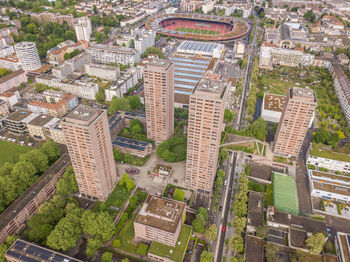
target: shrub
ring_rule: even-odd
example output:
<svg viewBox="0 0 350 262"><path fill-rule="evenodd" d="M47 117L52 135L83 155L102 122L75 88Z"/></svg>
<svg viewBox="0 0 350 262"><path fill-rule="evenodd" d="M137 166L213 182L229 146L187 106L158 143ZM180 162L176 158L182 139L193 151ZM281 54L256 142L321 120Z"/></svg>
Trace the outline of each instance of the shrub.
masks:
<svg viewBox="0 0 350 262"><path fill-rule="evenodd" d="M121 244L120 239L115 239L113 242L113 247L117 248L120 247Z"/></svg>

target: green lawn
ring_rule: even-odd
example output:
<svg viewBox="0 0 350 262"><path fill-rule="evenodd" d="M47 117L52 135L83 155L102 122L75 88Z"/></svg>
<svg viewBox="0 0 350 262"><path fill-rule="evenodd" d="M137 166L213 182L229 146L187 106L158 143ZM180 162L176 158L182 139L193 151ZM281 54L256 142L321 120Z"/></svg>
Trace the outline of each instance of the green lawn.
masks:
<svg viewBox="0 0 350 262"><path fill-rule="evenodd" d="M340 161L349 162L350 162L350 157L348 154L336 152L330 147L322 144L317 144L313 143L312 145L312 149L310 151L310 155L326 158Z"/></svg>
<svg viewBox="0 0 350 262"><path fill-rule="evenodd" d="M0 140L0 166L1 166L6 162L14 163L18 161L19 157L19 155L23 154L31 150L33 148L26 146L21 146L18 144Z"/></svg>
<svg viewBox="0 0 350 262"><path fill-rule="evenodd" d="M287 175L283 175L278 173L273 173L273 181L274 201L274 205L277 210L290 213L297 214L299 213L297 193L295 181L293 178Z"/></svg>
<svg viewBox="0 0 350 262"><path fill-rule="evenodd" d="M175 247L165 245L165 244L160 243L153 241L149 250L149 254L150 253L163 257L169 257L172 261L179 262L183 261L183 259L189 240L190 235L192 231L192 227L183 224Z"/></svg>
<svg viewBox="0 0 350 262"><path fill-rule="evenodd" d="M176 28L175 31L186 32L190 33L203 34L214 35L219 34L219 32L210 30L197 29L182 27L178 27L180 28Z"/></svg>
<svg viewBox="0 0 350 262"><path fill-rule="evenodd" d="M136 216L137 215L135 215L122 230L117 236L117 239L121 239L120 240L121 245L120 245L119 249L132 253L136 253L137 247L138 246L133 243L134 235L134 227L133 222Z"/></svg>

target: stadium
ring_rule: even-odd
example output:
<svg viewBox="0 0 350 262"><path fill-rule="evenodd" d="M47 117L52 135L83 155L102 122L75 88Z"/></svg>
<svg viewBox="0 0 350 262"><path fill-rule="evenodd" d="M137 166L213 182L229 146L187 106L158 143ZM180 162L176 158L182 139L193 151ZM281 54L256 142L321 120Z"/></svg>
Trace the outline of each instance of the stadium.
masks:
<svg viewBox="0 0 350 262"><path fill-rule="evenodd" d="M154 30L159 34L165 36L204 41L223 41L228 42L245 36L249 33L250 25L243 21L230 17L215 16L199 14L186 14L181 14L165 15L153 17L146 22L145 27L150 30Z"/></svg>

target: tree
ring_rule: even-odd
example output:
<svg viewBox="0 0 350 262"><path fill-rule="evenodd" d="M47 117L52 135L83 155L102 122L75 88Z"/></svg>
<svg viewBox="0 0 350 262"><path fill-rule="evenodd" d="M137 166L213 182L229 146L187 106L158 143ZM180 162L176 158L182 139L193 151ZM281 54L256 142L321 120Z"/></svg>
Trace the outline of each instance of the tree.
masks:
<svg viewBox="0 0 350 262"><path fill-rule="evenodd" d="M311 236L307 238L305 242L307 247L310 249L310 253L315 255L320 254L327 239L323 233L316 233Z"/></svg>
<svg viewBox="0 0 350 262"><path fill-rule="evenodd" d="M102 258L102 262L112 262L113 254L114 253L109 252L105 252L104 254L103 252Z"/></svg>
<svg viewBox="0 0 350 262"><path fill-rule="evenodd" d="M154 54L159 56L159 58L164 58L164 54L160 48L152 47L148 47L145 51L142 56L144 57L148 57L149 54Z"/></svg>
<svg viewBox="0 0 350 262"><path fill-rule="evenodd" d="M131 120L130 121L130 130L133 135L137 135L143 133L143 125L141 121L137 119L133 119Z"/></svg>
<svg viewBox="0 0 350 262"><path fill-rule="evenodd" d="M120 247L121 244L120 239L115 239L113 242L113 247L117 248Z"/></svg>
<svg viewBox="0 0 350 262"><path fill-rule="evenodd" d="M57 160L60 155L60 149L56 143L51 140L46 140L46 142L42 144L41 149L42 152L48 157L49 163L52 163Z"/></svg>
<svg viewBox="0 0 350 262"><path fill-rule="evenodd" d="M236 233L239 234L241 234L244 230L245 229L247 220L246 217L241 217L235 216L232 222L233 225Z"/></svg>
<svg viewBox="0 0 350 262"><path fill-rule="evenodd" d="M69 166L66 170L62 177L56 184L56 194L64 196L68 196L72 194L74 192L78 192L78 185L75 176L72 166Z"/></svg>
<svg viewBox="0 0 350 262"><path fill-rule="evenodd" d="M309 21L309 22L314 23L316 19L316 17L313 12L314 11L310 10L308 11L304 14L304 18Z"/></svg>
<svg viewBox="0 0 350 262"><path fill-rule="evenodd" d="M120 221L124 223L128 220L128 213L124 212L121 214Z"/></svg>
<svg viewBox="0 0 350 262"><path fill-rule="evenodd" d="M214 258L214 254L211 252L204 250L201 254L200 258L200 262L212 262Z"/></svg>
<svg viewBox="0 0 350 262"><path fill-rule="evenodd" d="M139 97L135 95L131 95L133 96L128 96L128 100L131 110L135 110L141 107L142 105L141 101Z"/></svg>
<svg viewBox="0 0 350 262"><path fill-rule="evenodd" d="M124 258L124 260L123 258L121 262L130 262L128 258Z"/></svg>
<svg viewBox="0 0 350 262"><path fill-rule="evenodd" d="M135 44L134 39L131 39L129 46L129 48L135 48Z"/></svg>
<svg viewBox="0 0 350 262"><path fill-rule="evenodd" d="M234 211L236 215L237 216L242 217L246 216L247 212L247 206L245 202L240 201L236 201L234 204L233 209L234 207Z"/></svg>
<svg viewBox="0 0 350 262"><path fill-rule="evenodd" d="M207 238L211 241L214 241L217 237L217 228L215 224L211 224L213 225L210 225L208 229L207 229L205 233Z"/></svg>
<svg viewBox="0 0 350 262"><path fill-rule="evenodd" d="M306 252L304 252L300 250L295 250L294 252L290 253L290 261L293 262L309 262L310 260L310 254Z"/></svg>
<svg viewBox="0 0 350 262"><path fill-rule="evenodd" d="M226 123L228 123L232 122L235 118L236 116L235 111L231 111L227 109L225 109L224 115L224 119Z"/></svg>
<svg viewBox="0 0 350 262"><path fill-rule="evenodd" d="M102 242L103 242L99 236L95 236L97 237L90 238L88 239L86 248L85 252L88 258L92 258L98 249L102 246Z"/></svg>
<svg viewBox="0 0 350 262"><path fill-rule="evenodd" d="M197 211L196 213L196 217L200 216L203 217L204 220L208 220L209 219L209 215L207 209L206 209L202 207L200 207Z"/></svg>
<svg viewBox="0 0 350 262"><path fill-rule="evenodd" d="M117 111L131 111L131 108L128 99L124 97L116 98L118 97L113 97L110 104L108 111L108 114L111 115L115 113Z"/></svg>
<svg viewBox="0 0 350 262"><path fill-rule="evenodd" d="M132 163L133 159L130 153L131 152L126 152L126 154L124 156L124 162L127 163Z"/></svg>
<svg viewBox="0 0 350 262"><path fill-rule="evenodd" d="M35 174L36 174L36 169L33 165L32 163L25 161L19 161L14 165L12 170L11 172L12 180L13 178L16 182L18 192L22 193L23 192L31 185L34 183L37 177Z"/></svg>
<svg viewBox="0 0 350 262"><path fill-rule="evenodd" d="M120 162L124 160L124 156L117 147L116 149L115 147L114 152L114 158L115 160Z"/></svg>
<svg viewBox="0 0 350 262"><path fill-rule="evenodd" d="M111 238L115 229L115 225L113 219L109 213L107 212L101 212L97 213L90 210L86 210L81 217L81 225L83 232L99 239L104 242Z"/></svg>
<svg viewBox="0 0 350 262"><path fill-rule="evenodd" d="M133 180L125 173L122 177L119 183L120 185L124 185L125 188L129 191L134 189L135 188L135 184Z"/></svg>
<svg viewBox="0 0 350 262"><path fill-rule="evenodd" d="M313 142L318 143L324 143L329 140L330 136L330 133L323 128L319 128L317 132L313 133L312 140Z"/></svg>
<svg viewBox="0 0 350 262"><path fill-rule="evenodd" d="M233 253L238 253L243 252L244 248L243 242L243 238L239 235L236 233L232 235L229 242L230 248L235 252Z"/></svg>
<svg viewBox="0 0 350 262"><path fill-rule="evenodd" d="M177 188L175 188L174 195L174 200L182 201L182 202L184 201L185 193L185 192Z"/></svg>
<svg viewBox="0 0 350 262"><path fill-rule="evenodd" d="M139 197L136 195L135 195L131 197L129 203L130 207L133 209L134 209L138 206L139 202Z"/></svg>
<svg viewBox="0 0 350 262"><path fill-rule="evenodd" d="M205 219L204 221L202 217L201 217L194 219L192 222L193 230L196 232L201 234L204 233L205 229Z"/></svg>
<svg viewBox="0 0 350 262"><path fill-rule="evenodd" d="M269 262L276 262L278 261L276 255L276 254L278 250L278 248L276 246L269 243L266 243L265 246L265 253L266 261Z"/></svg>

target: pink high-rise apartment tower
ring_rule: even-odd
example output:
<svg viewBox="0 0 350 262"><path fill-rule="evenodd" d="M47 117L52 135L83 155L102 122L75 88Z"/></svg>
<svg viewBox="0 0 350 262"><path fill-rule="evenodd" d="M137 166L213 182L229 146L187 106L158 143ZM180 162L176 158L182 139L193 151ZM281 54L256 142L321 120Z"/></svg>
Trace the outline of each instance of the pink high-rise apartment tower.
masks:
<svg viewBox="0 0 350 262"><path fill-rule="evenodd" d="M114 158L110 132L108 124L107 113L100 109L88 106L80 105L65 117L61 124L64 132L66 143L80 192L85 197L91 199L97 199L103 201L107 199L117 182L117 175Z"/></svg>

